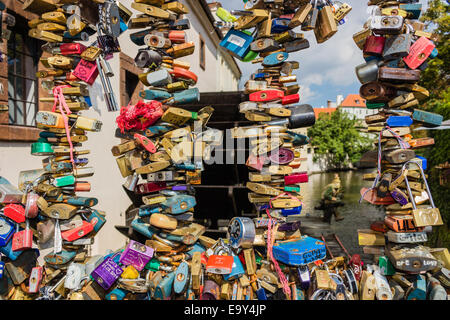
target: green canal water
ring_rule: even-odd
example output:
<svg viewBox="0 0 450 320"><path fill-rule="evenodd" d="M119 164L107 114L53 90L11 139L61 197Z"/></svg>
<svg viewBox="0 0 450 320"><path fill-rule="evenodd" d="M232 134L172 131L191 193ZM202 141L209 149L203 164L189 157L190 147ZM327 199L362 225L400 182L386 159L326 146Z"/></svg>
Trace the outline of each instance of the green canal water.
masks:
<svg viewBox="0 0 450 320"><path fill-rule="evenodd" d="M359 203L361 187L371 187L372 181L363 181L363 174L374 170L367 171L347 171L338 173L340 177L342 186L344 190L344 196L343 200L345 204L343 207L339 207L338 210L345 219L336 223L333 216L330 227L332 231L338 236L351 255L357 253L362 254L362 248L358 244L357 229L369 229L372 222L384 219L384 211L381 207L372 205L366 202ZM309 176L309 183L302 185L303 204L303 208L302 212L305 216L322 217L323 211L314 210L314 207L319 203L322 191L326 185L332 182L335 173L322 173Z"/></svg>

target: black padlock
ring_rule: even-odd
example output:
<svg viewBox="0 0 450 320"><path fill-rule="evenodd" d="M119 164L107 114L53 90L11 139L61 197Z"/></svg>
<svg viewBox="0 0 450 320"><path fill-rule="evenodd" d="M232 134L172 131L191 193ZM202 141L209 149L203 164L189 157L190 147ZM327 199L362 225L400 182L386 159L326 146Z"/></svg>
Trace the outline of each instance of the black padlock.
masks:
<svg viewBox="0 0 450 320"><path fill-rule="evenodd" d="M159 67L162 63L162 56L157 52L152 50L140 49L135 59L135 64L140 68L146 68L155 69Z"/></svg>

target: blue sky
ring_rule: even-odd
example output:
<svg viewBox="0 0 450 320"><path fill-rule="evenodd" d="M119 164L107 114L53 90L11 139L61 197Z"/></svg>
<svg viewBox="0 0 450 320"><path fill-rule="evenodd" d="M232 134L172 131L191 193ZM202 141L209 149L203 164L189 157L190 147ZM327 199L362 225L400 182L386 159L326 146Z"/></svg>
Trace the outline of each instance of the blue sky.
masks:
<svg viewBox="0 0 450 320"><path fill-rule="evenodd" d="M351 5L353 9L347 16L348 21L344 25L338 26L338 32L329 40L319 45L316 42L313 31L301 31L300 28L295 29L296 32L303 32L305 36L310 42L310 48L291 54L290 60L295 60L300 62L300 69L296 71L297 80L301 88L300 95L300 103L306 103L310 104L314 107L326 106L328 100L335 101L337 95L341 94L345 97L346 95L359 92L360 84L356 77L354 67L364 62L362 55L362 51L357 47L352 38L353 34L361 30L363 25L369 16L367 12L367 0L340 0ZM258 64L244 63L238 61L240 67L243 73L243 77L244 81L241 81L241 86L260 65ZM229 10L234 9L243 9L243 0L223 0L221 2L223 7ZM423 6L423 10L426 9L427 0L420 0Z"/></svg>

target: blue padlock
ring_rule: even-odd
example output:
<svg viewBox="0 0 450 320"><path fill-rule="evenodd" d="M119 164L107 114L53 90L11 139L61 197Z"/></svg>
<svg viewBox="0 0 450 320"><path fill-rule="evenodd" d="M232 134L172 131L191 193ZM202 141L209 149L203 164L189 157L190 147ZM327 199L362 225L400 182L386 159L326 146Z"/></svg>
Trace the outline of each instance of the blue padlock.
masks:
<svg viewBox="0 0 450 320"><path fill-rule="evenodd" d="M194 88L190 89L174 93L173 97L169 99L166 103L166 104L171 105L179 105L192 103L199 102L200 100L200 93L198 88Z"/></svg>
<svg viewBox="0 0 450 320"><path fill-rule="evenodd" d="M411 124L412 126L413 121L410 116L391 116L386 120L386 124L391 127L409 127Z"/></svg>
<svg viewBox="0 0 450 320"><path fill-rule="evenodd" d="M258 300L268 300L264 288L260 287L262 288L259 288L256 292L256 294L258 298Z"/></svg>
<svg viewBox="0 0 450 320"><path fill-rule="evenodd" d="M12 237L15 231L13 223L2 217L0 217L0 247L3 247L7 245Z"/></svg>
<svg viewBox="0 0 450 320"><path fill-rule="evenodd" d="M373 60L377 60L380 58L373 55L364 55L363 57L366 62L369 62Z"/></svg>
<svg viewBox="0 0 450 320"><path fill-rule="evenodd" d="M282 209L281 212L281 214L285 217L292 215L296 215L301 214L302 208L302 206L300 206L298 207L286 209Z"/></svg>
<svg viewBox="0 0 450 320"><path fill-rule="evenodd" d="M196 205L196 201L195 197L187 195L181 194L180 195L176 195L169 198L160 205L169 213L175 215L181 214L186 212L192 208Z"/></svg>
<svg viewBox="0 0 450 320"><path fill-rule="evenodd" d="M233 258L233 262L231 274L223 275L225 281L237 279L238 278L245 274L245 271L243 266L238 256L234 256Z"/></svg>
<svg viewBox="0 0 450 320"><path fill-rule="evenodd" d="M88 222L90 222L94 227L94 232L98 232L103 226L106 222L106 220L104 216L100 214L97 210L93 209L91 213L87 218Z"/></svg>
<svg viewBox="0 0 450 320"><path fill-rule="evenodd" d="M128 27L126 23L124 22L122 18L120 18L120 33L122 33L127 30L128 30Z"/></svg>
<svg viewBox="0 0 450 320"><path fill-rule="evenodd" d="M244 58L250 50L250 46L254 39L251 35L241 31L233 29L231 29L225 36L223 40L221 41L220 46L224 48L234 56L240 60L243 60Z"/></svg>
<svg viewBox="0 0 450 320"><path fill-rule="evenodd" d="M168 99L172 97L172 94L166 91L162 90L144 90L139 93L139 95L140 97L146 100L155 100L160 101Z"/></svg>
<svg viewBox="0 0 450 320"><path fill-rule="evenodd" d="M124 300L125 297L127 293L128 292L120 288L116 288L110 292L105 296L106 300Z"/></svg>
<svg viewBox="0 0 450 320"><path fill-rule="evenodd" d="M84 96L84 101L89 105L87 106L92 107L92 102L90 96Z"/></svg>
<svg viewBox="0 0 450 320"><path fill-rule="evenodd" d="M162 210L162 208L157 206L146 206L148 207L143 207L139 208L139 217L148 217L155 213L160 213Z"/></svg>
<svg viewBox="0 0 450 320"><path fill-rule="evenodd" d="M266 78L270 77L270 74L266 73L255 73L257 74L253 74L251 77L252 80L262 80Z"/></svg>
<svg viewBox="0 0 450 320"><path fill-rule="evenodd" d="M12 241L10 241L4 246L0 247L0 253L1 253L8 257L9 259L14 261L15 260L21 255L23 251L17 250L18 251L13 251L12 248Z"/></svg>
<svg viewBox="0 0 450 320"><path fill-rule="evenodd" d="M423 170L427 170L427 159L421 156L416 156L417 159L421 160L421 162Z"/></svg>
<svg viewBox="0 0 450 320"><path fill-rule="evenodd" d="M307 236L302 236L300 239L283 241L279 241L273 245L273 254L275 259L285 264L297 266L310 263L315 261L324 259L326 256L326 248L324 242Z"/></svg>
<svg viewBox="0 0 450 320"><path fill-rule="evenodd" d="M192 257L195 252L199 252L202 253L206 251L206 250L201 244L197 243L195 243L193 247L186 253L189 257Z"/></svg>
<svg viewBox="0 0 450 320"><path fill-rule="evenodd" d="M153 235L158 233L159 231L148 224L146 224L143 220L138 218L138 219L133 220L131 224L132 229L141 234L145 236L150 239L151 239Z"/></svg>
<svg viewBox="0 0 450 320"><path fill-rule="evenodd" d="M437 57L438 55L438 49L436 48L434 48L429 57L431 59L433 59Z"/></svg>
<svg viewBox="0 0 450 320"><path fill-rule="evenodd" d="M195 165L190 163L183 163L181 164L174 164L174 166L175 168L180 170L195 171L196 169Z"/></svg>
<svg viewBox="0 0 450 320"><path fill-rule="evenodd" d="M175 272L171 272L162 280L160 282L157 286L154 293L154 298L158 300L165 300L169 299L172 293L172 290L175 277Z"/></svg>
<svg viewBox="0 0 450 320"><path fill-rule="evenodd" d="M178 267L175 272L174 282L173 284L174 288L173 288L175 293L177 294L181 294L185 292L186 291L189 284L190 277L189 270L189 266L187 262L183 261Z"/></svg>
<svg viewBox="0 0 450 320"><path fill-rule="evenodd" d="M422 275L417 275L417 279L414 283L413 288L410 292L407 297L407 300L426 300L426 280L424 276Z"/></svg>
<svg viewBox="0 0 450 320"><path fill-rule="evenodd" d="M1 261L0 262L0 279L1 279L3 278L4 270L5 263Z"/></svg>
<svg viewBox="0 0 450 320"><path fill-rule="evenodd" d="M279 65L286 61L288 59L289 55L288 53L284 52L275 52L277 53L273 53L264 58L263 63L262 61L263 66L274 66Z"/></svg>
<svg viewBox="0 0 450 320"><path fill-rule="evenodd" d="M407 18L411 19L419 19L421 14L422 8L422 4L418 3L404 3L406 4L401 4L399 5L399 9L404 10L411 14L412 15Z"/></svg>
<svg viewBox="0 0 450 320"><path fill-rule="evenodd" d="M289 25L291 19L285 18L277 18L272 20L272 24L271 33L274 34L282 33L286 31L290 30Z"/></svg>
<svg viewBox="0 0 450 320"><path fill-rule="evenodd" d="M176 127L172 124L168 123L163 122L165 123L160 123L157 125L146 128L145 132L145 136L148 138L156 136L161 135L170 131L174 129Z"/></svg>

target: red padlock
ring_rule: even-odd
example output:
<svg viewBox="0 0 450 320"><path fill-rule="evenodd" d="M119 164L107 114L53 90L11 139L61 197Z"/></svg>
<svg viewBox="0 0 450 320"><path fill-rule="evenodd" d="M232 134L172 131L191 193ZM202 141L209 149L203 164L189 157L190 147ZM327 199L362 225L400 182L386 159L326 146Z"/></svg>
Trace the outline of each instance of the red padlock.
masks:
<svg viewBox="0 0 450 320"><path fill-rule="evenodd" d="M91 85L93 84L95 80L99 73L96 62L94 60L93 62L82 59L80 61L73 72L73 76L74 75L81 80Z"/></svg>
<svg viewBox="0 0 450 320"><path fill-rule="evenodd" d="M172 30L174 31L169 31L168 38L172 41L170 42L180 44L186 42L186 35L185 31L181 30Z"/></svg>
<svg viewBox="0 0 450 320"><path fill-rule="evenodd" d="M297 103L300 101L300 95L297 93L292 95L284 96L281 101L282 105L287 105Z"/></svg>
<svg viewBox="0 0 450 320"><path fill-rule="evenodd" d="M71 242L81 238L93 231L94 228L92 224L84 220L82 225L76 228L62 232L61 237L65 240Z"/></svg>
<svg viewBox="0 0 450 320"><path fill-rule="evenodd" d="M155 146L151 140L144 136L136 133L134 136L135 140L149 152L153 154L153 152L154 154L157 150Z"/></svg>
<svg viewBox="0 0 450 320"><path fill-rule="evenodd" d="M249 96L249 100L253 102L266 102L279 100L283 98L284 96L284 92L279 90L262 90L264 91L260 91L253 93L252 92Z"/></svg>
<svg viewBox="0 0 450 320"><path fill-rule="evenodd" d="M183 80L189 82L193 85L195 85L197 83L198 79L197 75L194 73L186 69L178 67L174 67L172 71L169 72L174 79L179 80Z"/></svg>
<svg viewBox="0 0 450 320"><path fill-rule="evenodd" d="M211 273L218 274L229 274L232 272L232 268L234 260L233 256L214 255L210 255L208 259L206 267L206 271Z"/></svg>
<svg viewBox="0 0 450 320"><path fill-rule="evenodd" d="M423 36L422 35L410 48L409 54L402 60L407 64L409 68L413 69L413 70L417 68L429 57L431 53L435 48L435 46L432 41Z"/></svg>
<svg viewBox="0 0 450 320"><path fill-rule="evenodd" d="M59 52L63 55L80 55L86 50L86 46L83 45L79 43L63 43L65 44L61 44L59 48L61 52Z"/></svg>
<svg viewBox="0 0 450 320"><path fill-rule="evenodd" d="M19 251L32 248L32 244L33 234L32 230L29 229L28 220L26 222L26 229L18 232L14 233L12 240L12 251Z"/></svg>
<svg viewBox="0 0 450 320"><path fill-rule="evenodd" d="M137 187L136 189L138 194L145 194L155 192L166 189L166 182L150 182L146 183L137 185Z"/></svg>
<svg viewBox="0 0 450 320"><path fill-rule="evenodd" d="M382 36L374 36L372 35L367 38L363 51L364 54L378 55L382 55L384 49L386 38Z"/></svg>
<svg viewBox="0 0 450 320"><path fill-rule="evenodd" d="M295 174L294 174L287 176L284 177L285 184L288 185L300 183L307 183L308 181L308 174L306 173L297 173Z"/></svg>
<svg viewBox="0 0 450 320"><path fill-rule="evenodd" d="M4 215L12 220L17 223L21 223L25 222L25 209L22 205L16 204L9 204L4 207L3 211Z"/></svg>
<svg viewBox="0 0 450 320"><path fill-rule="evenodd" d="M34 267L31 272L31 274L29 280L29 287L28 292L31 293L37 293L39 290L42 279L43 273L43 267L39 267Z"/></svg>

